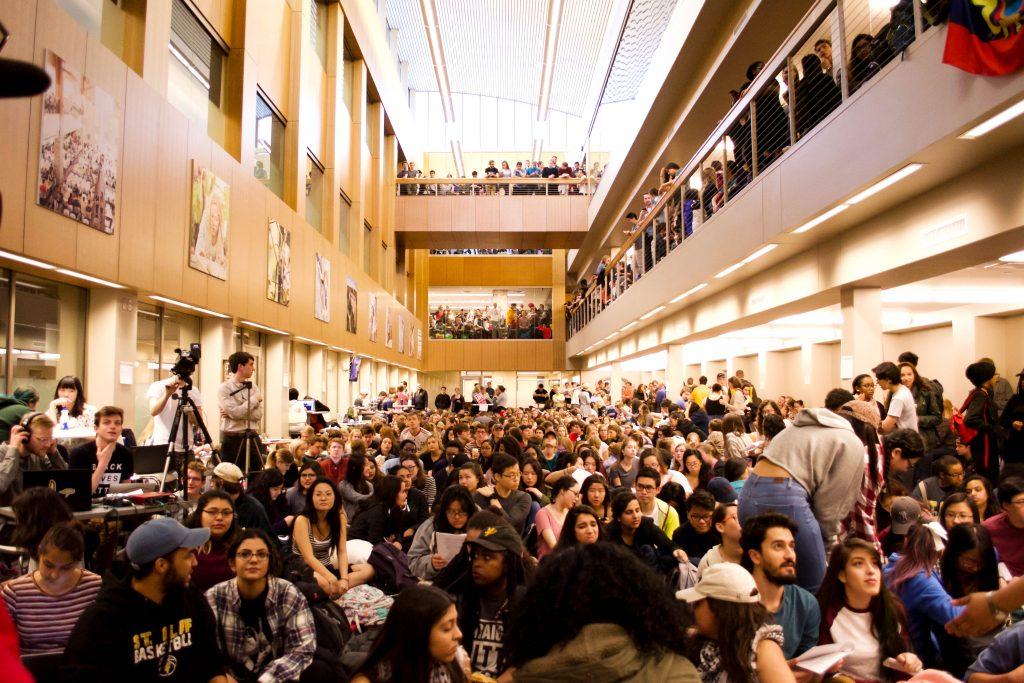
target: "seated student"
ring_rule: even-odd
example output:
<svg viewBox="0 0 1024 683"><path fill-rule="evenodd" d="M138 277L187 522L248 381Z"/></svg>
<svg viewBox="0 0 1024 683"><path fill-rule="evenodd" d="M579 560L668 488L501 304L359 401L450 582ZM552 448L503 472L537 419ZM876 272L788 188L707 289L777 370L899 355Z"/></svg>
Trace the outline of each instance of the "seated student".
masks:
<svg viewBox="0 0 1024 683"><path fill-rule="evenodd" d="M277 577L281 562L275 543L261 529L250 529L241 533L227 551L227 559L235 577L217 584L206 592L206 598L216 620L217 641L231 677L236 681L288 681L307 680L307 670L313 662L316 649L316 630L313 615L303 594L292 584Z"/></svg>
<svg viewBox="0 0 1024 683"><path fill-rule="evenodd" d="M92 489L94 496L105 496L111 484L127 482L135 472L132 452L118 441L122 436L124 412L120 407L104 406L95 413L95 422L96 436L94 440L75 447L70 454L70 469L88 469L92 471Z"/></svg>
<svg viewBox="0 0 1024 683"><path fill-rule="evenodd" d="M209 529L187 529L169 517L155 517L134 530L127 541L126 552L132 570L126 579L114 577L104 583L97 599L79 618L68 641L59 674L61 680L79 683L99 681L160 681L164 683L227 683L222 658L217 645L216 624L208 604L197 591L186 590L195 564L194 550L209 540Z"/></svg>
<svg viewBox="0 0 1024 683"><path fill-rule="evenodd" d="M350 520L354 519L361 501L369 499L374 494L374 487L373 480L376 470L372 459L362 454L357 453L350 456L345 477L338 486L338 490L342 499L345 512Z"/></svg>
<svg viewBox="0 0 1024 683"><path fill-rule="evenodd" d="M784 640L782 627L772 623L769 614L760 603L756 584L750 574L740 566L732 563L722 563L709 568L695 586L678 592L676 597L692 605L696 630L705 639L700 649L698 671L703 681L759 681L763 683L791 683L795 680L784 658L782 648Z"/></svg>
<svg viewBox="0 0 1024 683"><path fill-rule="evenodd" d="M948 532L954 527L959 525L980 524L981 520L980 513L971 498L965 492L954 492L946 496L940 503L937 517L943 528Z"/></svg>
<svg viewBox="0 0 1024 683"><path fill-rule="evenodd" d="M721 542L721 537L712 524L713 514L717 504L711 494L706 491L697 490L686 501L686 518L672 536L673 543L684 550L691 563L699 563L706 552L716 545Z"/></svg>
<svg viewBox="0 0 1024 683"><path fill-rule="evenodd" d="M186 476L186 487L177 493L179 498L188 503L192 503L196 502L205 490L206 482L206 466L199 460L192 460L188 462Z"/></svg>
<svg viewBox="0 0 1024 683"><path fill-rule="evenodd" d="M338 485L344 480L347 469L348 459L345 455L344 442L339 436L329 439L326 457L319 461L324 475Z"/></svg>
<svg viewBox="0 0 1024 683"><path fill-rule="evenodd" d="M955 456L947 455L941 457L933 463L934 472L938 473L919 482L909 494L916 500L927 502L932 512L937 512L940 504L947 496L955 491L962 485L964 477L964 466Z"/></svg>
<svg viewBox="0 0 1024 683"><path fill-rule="evenodd" d="M368 582L373 576L373 568L364 564L349 566L346 547L347 535L347 520L333 482L325 477L319 477L308 489L305 509L294 520L292 534L292 552L302 558L319 586L332 599L337 599L351 587Z"/></svg>
<svg viewBox="0 0 1024 683"><path fill-rule="evenodd" d="M36 389L32 387L18 387L9 395L0 395L0 443L6 443L10 441L11 428L20 423L24 415L35 410L40 397Z"/></svg>
<svg viewBox="0 0 1024 683"><path fill-rule="evenodd" d="M492 486L479 488L474 495L474 502L482 509L489 508L501 513L507 518L517 533L522 533L530 510L532 500L529 493L518 490L521 475L519 463L513 456L500 452L493 458L491 468Z"/></svg>
<svg viewBox="0 0 1024 683"><path fill-rule="evenodd" d="M233 501L226 492L215 489L202 494L186 525L194 529L204 528L210 530L209 539L196 552L196 564L192 572L192 584L202 592L216 584L229 579L233 574L228 561L228 551L242 530L236 515Z"/></svg>
<svg viewBox="0 0 1024 683"><path fill-rule="evenodd" d="M730 482L733 489L739 494L749 475L750 471L748 460L744 457L735 457L725 460L723 470L723 478Z"/></svg>
<svg viewBox="0 0 1024 683"><path fill-rule="evenodd" d="M307 494L309 489L317 478L322 476L322 471L318 464L313 462L302 463L299 469L294 485L286 491L285 497L289 508L290 514L294 516L300 514L305 507Z"/></svg>
<svg viewBox="0 0 1024 683"><path fill-rule="evenodd" d="M606 467L608 481L611 486L617 488L632 488L640 468L640 464L638 456L641 446L639 437L635 434L629 434L622 443L621 458L613 464Z"/></svg>
<svg viewBox="0 0 1024 683"><path fill-rule="evenodd" d="M39 567L39 544L50 528L56 525L73 520L73 511L64 496L49 487L31 487L18 496L12 503L15 520L14 530L11 535L10 544L29 551L29 571L33 571Z"/></svg>
<svg viewBox="0 0 1024 683"><path fill-rule="evenodd" d="M981 653L977 659L967 670L964 680L968 683L1009 683L1024 676L1024 622L1020 622L996 636L992 644Z"/></svg>
<svg viewBox="0 0 1024 683"><path fill-rule="evenodd" d="M509 664L516 668L513 680L532 683L551 681L698 681L696 671L686 656L686 621L682 612L674 605L663 579L624 549L610 544L593 543L560 549L543 562L508 625L506 638ZM595 599L594 592L598 586L606 599Z"/></svg>
<svg viewBox="0 0 1024 683"><path fill-rule="evenodd" d="M901 601L905 607L912 649L920 658L926 667L943 667L941 642L946 640L944 626L963 611L963 607L954 607L939 577L937 569L939 552L934 534L925 524L917 523L909 530L901 555L892 555L890 563L884 568L884 578L888 587Z"/></svg>
<svg viewBox="0 0 1024 683"><path fill-rule="evenodd" d="M819 592L819 599L822 618L820 643L840 643L853 647L853 652L844 657L838 673L853 677L857 681L873 682L891 680L890 670L913 675L921 670L922 662L910 649L909 631L902 603L888 590L882 579L881 557L870 542L850 537L831 550L827 571ZM883 665L883 661L892 659L895 666Z"/></svg>
<svg viewBox="0 0 1024 683"><path fill-rule="evenodd" d="M372 498L362 501L348 531L349 537L356 540L363 540L375 545L385 541L393 543L404 549L411 543L416 526L406 509L408 495L401 479L393 475L386 475L379 483Z"/></svg>
<svg viewBox="0 0 1024 683"><path fill-rule="evenodd" d="M243 528L259 528L265 531L268 535L272 535L269 518L265 509L251 494L245 493L241 483L243 476L241 469L235 464L228 462L221 462L214 468L211 480L213 489L222 491L230 496L233 503L237 524Z"/></svg>
<svg viewBox="0 0 1024 683"><path fill-rule="evenodd" d="M463 645L470 654L471 670L495 678L506 669L504 649L506 643L504 632L509 615L525 591L529 576L527 566L523 560L524 550L520 536L508 523L501 522L484 529L472 538L468 536L464 546L471 570L446 585L436 584L455 597Z"/></svg>
<svg viewBox="0 0 1024 683"><path fill-rule="evenodd" d="M791 660L817 644L819 636L820 614L817 602L812 594L796 584L796 557L795 546L796 524L788 517L775 513L768 513L748 519L743 525L740 543L743 553L741 565L751 573L758 588L761 603L783 630L784 636L783 652L786 659Z"/></svg>
<svg viewBox="0 0 1024 683"><path fill-rule="evenodd" d="M559 536L556 551L581 545L596 543L605 540L604 524L602 525L595 510L589 506L580 504L574 507L568 511Z"/></svg>
<svg viewBox="0 0 1024 683"><path fill-rule="evenodd" d="M408 524L413 529L418 526L429 517L432 504L428 504L427 497L423 490L415 486L415 474L418 470L422 475L422 462L414 456L403 457L399 466L393 470L393 474L401 480L407 495L406 511L409 515ZM432 477L426 476L425 480L432 480Z"/></svg>
<svg viewBox="0 0 1024 683"><path fill-rule="evenodd" d="M406 681L442 681L446 683L464 683L469 680L470 671L468 655L461 644L465 636L460 629L458 612L452 598L444 592L431 586L420 585L406 588L395 598L383 627L372 648L352 679L352 683L398 683Z"/></svg>
<svg viewBox="0 0 1024 683"><path fill-rule="evenodd" d="M1024 479L1012 477L1004 480L997 488L997 496L1002 512L986 520L983 524L990 534L1000 560L1014 577L1024 575Z"/></svg>
<svg viewBox="0 0 1024 683"><path fill-rule="evenodd" d="M687 494L692 493L692 487L682 471L670 469L672 459L670 449L659 447L646 451L641 460L641 467L653 469L660 474L658 490L669 483L675 483L685 488ZM666 441L670 444L671 440L661 440L659 444Z"/></svg>
<svg viewBox="0 0 1024 683"><path fill-rule="evenodd" d="M28 654L63 650L74 624L85 609L94 602L101 586L101 577L82 568L85 546L83 537L76 524L65 522L50 528L38 546L39 569L3 584L2 596L16 628L22 654Z"/></svg>
<svg viewBox="0 0 1024 683"><path fill-rule="evenodd" d="M1000 589L1001 584L997 557L987 530L979 524L966 523L957 525L949 529L946 547L942 554L940 570L944 587L952 598L962 598L976 592L986 593ZM981 652L992 643L995 632L978 637L961 640L948 640L943 642L943 659L948 671L959 677L963 676L969 664L974 661Z"/></svg>
<svg viewBox="0 0 1024 683"><path fill-rule="evenodd" d="M638 472L635 481L634 486L641 511L644 516L653 520L655 525L670 539L679 527L679 519L678 512L668 503L657 498L657 493L660 486L661 477L657 470L645 467Z"/></svg>
<svg viewBox="0 0 1024 683"><path fill-rule="evenodd" d="M580 492L580 502L593 508L598 514L598 520L605 529L611 522L611 492L606 480L601 474L593 474L583 481Z"/></svg>
<svg viewBox="0 0 1024 683"><path fill-rule="evenodd" d="M675 545L654 523L651 518L643 516L637 496L627 490L614 495L612 505L613 521L608 530L608 540L626 547L650 566L663 574L670 574L676 567L676 563L688 561L686 553Z"/></svg>
<svg viewBox="0 0 1024 683"><path fill-rule="evenodd" d="M434 514L420 525L417 529L408 552L409 567L413 574L425 580L432 580L440 570L448 564L448 559L437 553L438 545L436 538L436 533L455 534L465 534L468 520L476 508L472 501L471 493L462 486L451 486L443 492L435 508Z"/></svg>
<svg viewBox="0 0 1024 683"><path fill-rule="evenodd" d="M23 491L23 482L22 473L26 471L67 469L68 452L62 447L58 445L53 437L53 422L44 413L26 413L21 422L11 428L10 444L0 445L0 506L9 505Z"/></svg>
<svg viewBox="0 0 1024 683"><path fill-rule="evenodd" d="M578 498L578 484L572 477L566 477L556 481L551 490L551 503L538 511L535 520L539 543L538 560L542 559L553 552L556 548L568 511L576 505Z"/></svg>
<svg viewBox="0 0 1024 683"><path fill-rule="evenodd" d="M266 511L272 532L277 536L289 535L290 527L294 520L284 494L285 479L283 475L276 469L268 469L251 474L250 494Z"/></svg>
<svg viewBox="0 0 1024 683"><path fill-rule="evenodd" d="M722 538L721 543L715 546L705 553L697 568L698 579L708 567L724 562L741 563L743 552L741 546L741 539L742 531L739 523L735 504L723 504L716 507L712 519L712 525Z"/></svg>

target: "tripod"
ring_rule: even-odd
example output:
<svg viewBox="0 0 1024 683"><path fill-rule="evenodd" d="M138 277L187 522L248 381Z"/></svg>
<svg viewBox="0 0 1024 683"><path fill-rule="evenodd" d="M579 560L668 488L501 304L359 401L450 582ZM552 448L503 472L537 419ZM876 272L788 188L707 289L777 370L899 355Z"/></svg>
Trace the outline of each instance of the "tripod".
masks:
<svg viewBox="0 0 1024 683"><path fill-rule="evenodd" d="M190 376L180 378L185 384L171 399L178 401L168 436L168 450L161 487L161 491L172 462L179 479L179 487L183 487L187 479L187 468L190 453L189 442L189 413L185 409L190 408L193 421L200 430L207 442L212 445L212 438L202 419L201 413L190 395L193 385ZM175 440L178 434L181 427L181 445L182 458L177 457ZM215 452L212 457L219 461Z"/></svg>
<svg viewBox="0 0 1024 683"><path fill-rule="evenodd" d="M245 381L241 387L228 395L232 396L246 390L246 427L242 434L240 442L235 453L233 463L238 464L243 464L242 470L247 476L251 471L263 469L264 465L262 450L262 443L257 432L249 427L251 423L251 397L252 381ZM255 456L255 463L258 467L253 467L253 456Z"/></svg>

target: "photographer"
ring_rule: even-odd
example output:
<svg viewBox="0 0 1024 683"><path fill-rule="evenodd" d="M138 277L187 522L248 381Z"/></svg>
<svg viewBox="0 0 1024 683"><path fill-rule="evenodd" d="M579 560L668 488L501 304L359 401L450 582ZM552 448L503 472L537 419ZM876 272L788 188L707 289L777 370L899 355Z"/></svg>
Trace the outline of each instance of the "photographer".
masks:
<svg viewBox="0 0 1024 683"><path fill-rule="evenodd" d="M233 462L241 467L245 467L245 455L243 438L248 430L252 430L259 425L264 412L262 391L250 380L254 372L254 357L246 352L240 351L232 354L228 359L229 370L232 375L218 388L218 405L221 418L220 426L221 436L221 459L226 462ZM264 452L263 444L257 439L260 455ZM256 468L260 457L253 454Z"/></svg>
<svg viewBox="0 0 1024 683"><path fill-rule="evenodd" d="M68 454L62 446L57 445L53 435L54 422L43 413L29 413L22 419L21 423L12 427L10 444L0 445L0 505L10 505L12 501L22 490L22 472L32 470L46 470L67 469Z"/></svg>
<svg viewBox="0 0 1024 683"><path fill-rule="evenodd" d="M186 385L186 381L176 374L172 374L169 378L152 383L146 393L150 413L153 419L152 435L149 443L153 445L167 444L178 401L175 397ZM196 421L190 415L187 423L184 418L179 425L179 430L175 437L176 450L181 450L182 438L182 430L186 435L186 444L190 448L195 445L195 432L192 428ZM186 395L200 408L202 404L201 395L197 389L190 387Z"/></svg>

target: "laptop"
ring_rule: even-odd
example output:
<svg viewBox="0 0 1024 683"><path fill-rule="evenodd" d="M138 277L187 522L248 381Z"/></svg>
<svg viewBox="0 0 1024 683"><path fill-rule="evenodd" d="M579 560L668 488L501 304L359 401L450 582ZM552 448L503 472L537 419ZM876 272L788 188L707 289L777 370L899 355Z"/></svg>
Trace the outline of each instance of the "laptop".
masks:
<svg viewBox="0 0 1024 683"><path fill-rule="evenodd" d="M42 486L51 488L64 496L74 512L87 511L91 509L91 482L92 472L88 469L69 469L65 470L31 470L23 472L23 485L25 489Z"/></svg>
<svg viewBox="0 0 1024 683"><path fill-rule="evenodd" d="M168 444L162 444L160 445L138 446L133 451L133 469L136 474L162 474L164 470L166 460L168 453Z"/></svg>

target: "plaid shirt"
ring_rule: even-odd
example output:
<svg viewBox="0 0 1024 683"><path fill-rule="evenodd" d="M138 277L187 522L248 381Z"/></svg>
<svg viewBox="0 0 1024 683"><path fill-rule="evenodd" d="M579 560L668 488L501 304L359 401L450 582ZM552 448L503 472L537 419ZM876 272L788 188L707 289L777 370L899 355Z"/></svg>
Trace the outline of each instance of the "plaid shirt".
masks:
<svg viewBox="0 0 1024 683"><path fill-rule="evenodd" d="M881 546L877 536L876 507L878 498L884 486L885 477L884 472L884 454L878 446L879 451L874 474L870 468L870 461L866 447L864 457L864 472L858 497L853 508L841 523L837 538L839 542L850 536L862 539L874 544L876 550L885 562Z"/></svg>
<svg viewBox="0 0 1024 683"><path fill-rule="evenodd" d="M301 674L312 662L316 646L316 634L313 616L304 597L296 587L287 581L274 577L268 577L269 584L266 601L266 617L273 635L271 645L275 659L259 674L258 681L262 683L274 683L298 680ZM241 602L235 578L218 584L207 591L206 597L216 618L220 648L231 668L244 665L246 627L239 613Z"/></svg>

